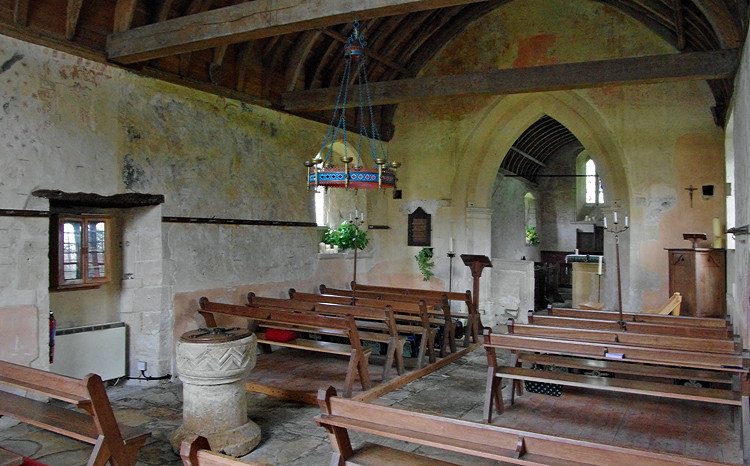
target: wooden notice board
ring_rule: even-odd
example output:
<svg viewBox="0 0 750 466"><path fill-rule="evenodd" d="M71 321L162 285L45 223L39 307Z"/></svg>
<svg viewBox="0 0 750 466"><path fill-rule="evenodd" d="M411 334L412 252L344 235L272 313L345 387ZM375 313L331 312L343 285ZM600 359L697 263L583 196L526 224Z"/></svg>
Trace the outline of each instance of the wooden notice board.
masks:
<svg viewBox="0 0 750 466"><path fill-rule="evenodd" d="M431 246L431 215L427 213L419 206L415 211L408 216L408 246L420 246L427 247Z"/></svg>

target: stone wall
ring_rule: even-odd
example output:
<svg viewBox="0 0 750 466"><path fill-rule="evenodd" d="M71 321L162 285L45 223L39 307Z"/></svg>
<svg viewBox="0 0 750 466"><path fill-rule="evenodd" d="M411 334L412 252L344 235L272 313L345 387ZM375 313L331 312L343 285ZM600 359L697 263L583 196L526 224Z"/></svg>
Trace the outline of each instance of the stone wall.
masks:
<svg viewBox="0 0 750 466"><path fill-rule="evenodd" d="M735 84L735 92L731 112L732 132L731 130L734 167L734 178L733 193L735 201L735 224L728 227L735 226L739 227L750 224L750 102L746 97L750 91L750 50L745 47ZM728 256L732 262L729 267L730 273L727 281L730 295L733 299L728 303L736 330L743 338L744 348L750 348L750 329L748 329L748 317L750 313L750 235L739 236L735 236L735 251Z"/></svg>
<svg viewBox="0 0 750 466"><path fill-rule="evenodd" d="M318 271L317 234L315 227L233 226L162 223L162 216L206 217L305 222L313 221L312 200L303 183L303 161L316 154L325 129L322 125L135 75L126 71L4 37L0 39L0 57L10 64L0 85L4 101L0 132L5 143L0 150L0 209L49 210L48 201L30 195L36 188L107 195L124 192L163 194L166 202L158 207L123 209L116 213L120 232L113 248L118 256L115 283L99 290L57 292L54 301L61 327L120 320L128 323L131 374L136 375L135 361L147 361L151 376L171 372L175 320L195 313L195 302L178 308L173 295L272 283L296 284L310 280ZM17 361L42 367L47 367L48 315L50 308L48 257L49 223L46 218L0 217L0 310L18 317L2 328L3 351Z"/></svg>

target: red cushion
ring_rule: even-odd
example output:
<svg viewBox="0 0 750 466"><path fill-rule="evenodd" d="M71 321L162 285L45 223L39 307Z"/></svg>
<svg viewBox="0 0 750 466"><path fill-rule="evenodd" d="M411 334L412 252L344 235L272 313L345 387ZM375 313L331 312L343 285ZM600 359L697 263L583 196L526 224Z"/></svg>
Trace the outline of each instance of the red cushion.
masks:
<svg viewBox="0 0 750 466"><path fill-rule="evenodd" d="M296 339L298 336L296 332L288 330L270 328L265 331L265 339L272 341L281 342L287 342Z"/></svg>

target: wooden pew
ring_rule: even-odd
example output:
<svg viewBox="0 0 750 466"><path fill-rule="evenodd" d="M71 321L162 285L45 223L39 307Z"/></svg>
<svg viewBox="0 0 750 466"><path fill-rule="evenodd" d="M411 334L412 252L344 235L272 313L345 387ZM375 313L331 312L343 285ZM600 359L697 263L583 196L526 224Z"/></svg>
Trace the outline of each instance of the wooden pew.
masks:
<svg viewBox="0 0 750 466"><path fill-rule="evenodd" d="M614 331L571 328L529 324L519 324L510 322L508 326L509 333L580 341L588 341L604 343L619 343L627 345L644 346L659 348L681 349L691 351L702 351L714 353L724 353L739 354L741 350L740 342L735 340L700 338L666 335L659 335L644 333L636 333L632 328L628 331L618 330Z"/></svg>
<svg viewBox="0 0 750 466"><path fill-rule="evenodd" d="M628 322L626 326L628 330L637 333L645 333L659 335L668 335L699 338L733 339L733 331L729 328L707 327L697 327L680 325L638 322ZM573 317L546 316L529 312L529 324L571 328L576 328L596 330L619 331L622 329L616 320L588 319Z"/></svg>
<svg viewBox="0 0 750 466"><path fill-rule="evenodd" d="M470 334L475 343L479 342L481 338L481 331L482 325L478 310L474 308L474 304L470 289L463 292L450 292L435 290L420 289L400 287L394 287L356 283L352 281L349 286L358 291L368 291L415 296L426 298L436 298L440 299L444 297L449 301L463 302L466 307L466 312L450 310L450 314L454 318L467 320L467 336ZM465 340L465 346L468 346L468 340Z"/></svg>
<svg viewBox="0 0 750 466"><path fill-rule="evenodd" d="M184 466L245 466L249 465L258 466L263 466L265 463L252 462L245 460L240 460L230 456L217 452L211 451L208 440L202 436L194 436L184 440L181 444L180 451L180 456Z"/></svg>
<svg viewBox="0 0 750 466"><path fill-rule="evenodd" d="M315 418L316 423L326 429L333 449L330 465L373 464L440 466L454 464L379 444L367 443L355 450L350 442L349 429L389 439L393 439L467 455L476 459L482 458L496 461L503 464L512 463L529 465L566 464L615 465L704 465L716 463L683 456L629 448L531 432L360 402L337 397L334 388L320 390L317 398L322 413Z"/></svg>
<svg viewBox="0 0 750 466"><path fill-rule="evenodd" d="M455 335L456 328L450 308L450 301L445 297L440 298L388 293L373 291L361 291L357 290L356 297L358 298L415 303L424 301L431 317L442 316L448 328L448 343L451 352L456 352ZM351 290L331 288L323 284L319 288L321 294L328 294L338 296L353 297L355 293ZM464 341L465 346L469 345L470 333L467 330Z"/></svg>
<svg viewBox="0 0 750 466"><path fill-rule="evenodd" d="M631 322L639 322L659 324L678 325L699 327L722 328L727 328L728 324L727 320L722 318L708 317L675 316L667 315L628 313L623 313L623 320L628 324ZM612 320L619 321L620 317L619 313L614 311L603 311L560 308L552 308L548 310L550 316L571 317L589 319Z"/></svg>
<svg viewBox="0 0 750 466"><path fill-rule="evenodd" d="M493 334L489 328L484 330L484 342L488 363L484 411L484 420L491 422L494 405L500 414L504 409L501 391L502 378L512 379L514 387L511 391L511 404L518 381L530 381L551 383L586 388L730 405L741 407L743 454L746 461L750 460L749 415L750 386L748 382L749 360L743 353L711 353L703 351L690 351L625 345L621 343L602 343L578 341L514 334ZM531 369L520 367L515 359L517 353L535 353L560 356L572 356L593 360L643 363L639 369L650 376L668 378L662 371L664 367L708 370L722 372L731 377L732 387L727 389L694 387L633 379L609 378ZM505 349L513 351L511 365L501 366L497 364L496 349Z"/></svg>
<svg viewBox="0 0 750 466"><path fill-rule="evenodd" d="M341 316L337 317L317 315L311 313L253 306L244 306L212 302L203 296L199 301L201 314L209 327L216 327L215 314L246 318L250 320L250 324L258 339L258 343L265 351L269 351L272 345L345 356L349 358L345 381L344 396L351 396L355 375L359 376L361 385L364 390L371 388L368 366L371 349L363 348L356 324L352 316ZM337 343L299 338L286 342L280 342L266 339L263 328L275 328L342 337L349 340L349 344Z"/></svg>
<svg viewBox="0 0 750 466"><path fill-rule="evenodd" d="M88 465L103 465L110 462L119 466L135 465L139 450L152 433L139 429L119 425L116 419L100 376L91 373L82 379L77 379L19 365L0 360L0 383L4 390L11 389L24 390L72 404L80 410L74 410L61 406L31 399L5 391L0 391L0 414L12 417L22 422L94 445L94 448L88 460Z"/></svg>
<svg viewBox="0 0 750 466"><path fill-rule="evenodd" d="M349 315L353 316L359 331L359 335L362 340L384 343L386 347L386 358L383 373L383 380L388 380L390 373L390 369L395 361L398 375L405 373L405 368L403 356L403 349L406 343L406 338L400 338L392 309L381 303L376 307L359 306L355 308L347 304L335 305L324 305L320 302L264 297L256 296L254 292L249 292L247 296L249 306L258 306L271 308L293 310L321 315L345 316Z"/></svg>
<svg viewBox="0 0 750 466"><path fill-rule="evenodd" d="M372 307L378 307L389 306L393 311L397 324L398 333L408 335L418 335L420 339L420 346L418 352L418 368L423 367L423 359L426 354L431 363L436 361L434 346L436 327L441 327L444 331L444 344L448 342L445 320L443 316L431 317L423 300L416 302L409 302L373 299L369 298L355 298L344 296L298 292L294 288L290 288L288 292L290 299L307 302L346 305L353 305ZM441 357L444 357L444 348L441 346Z"/></svg>

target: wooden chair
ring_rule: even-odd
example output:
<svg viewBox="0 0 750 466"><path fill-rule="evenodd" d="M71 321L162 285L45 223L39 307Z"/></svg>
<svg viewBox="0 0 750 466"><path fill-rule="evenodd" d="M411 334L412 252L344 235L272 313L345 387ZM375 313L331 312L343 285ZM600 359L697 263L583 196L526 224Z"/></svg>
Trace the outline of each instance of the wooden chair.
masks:
<svg viewBox="0 0 750 466"><path fill-rule="evenodd" d="M25 390L69 403L79 409L76 410L28 398L5 391L0 391L0 414L10 416L22 422L94 445L94 448L88 460L87 465L103 465L109 462L118 466L135 465L139 450L152 433L139 429L119 425L116 419L101 379L97 374L89 374L82 379L77 379L3 361L0 361L0 384L5 389L16 389Z"/></svg>

